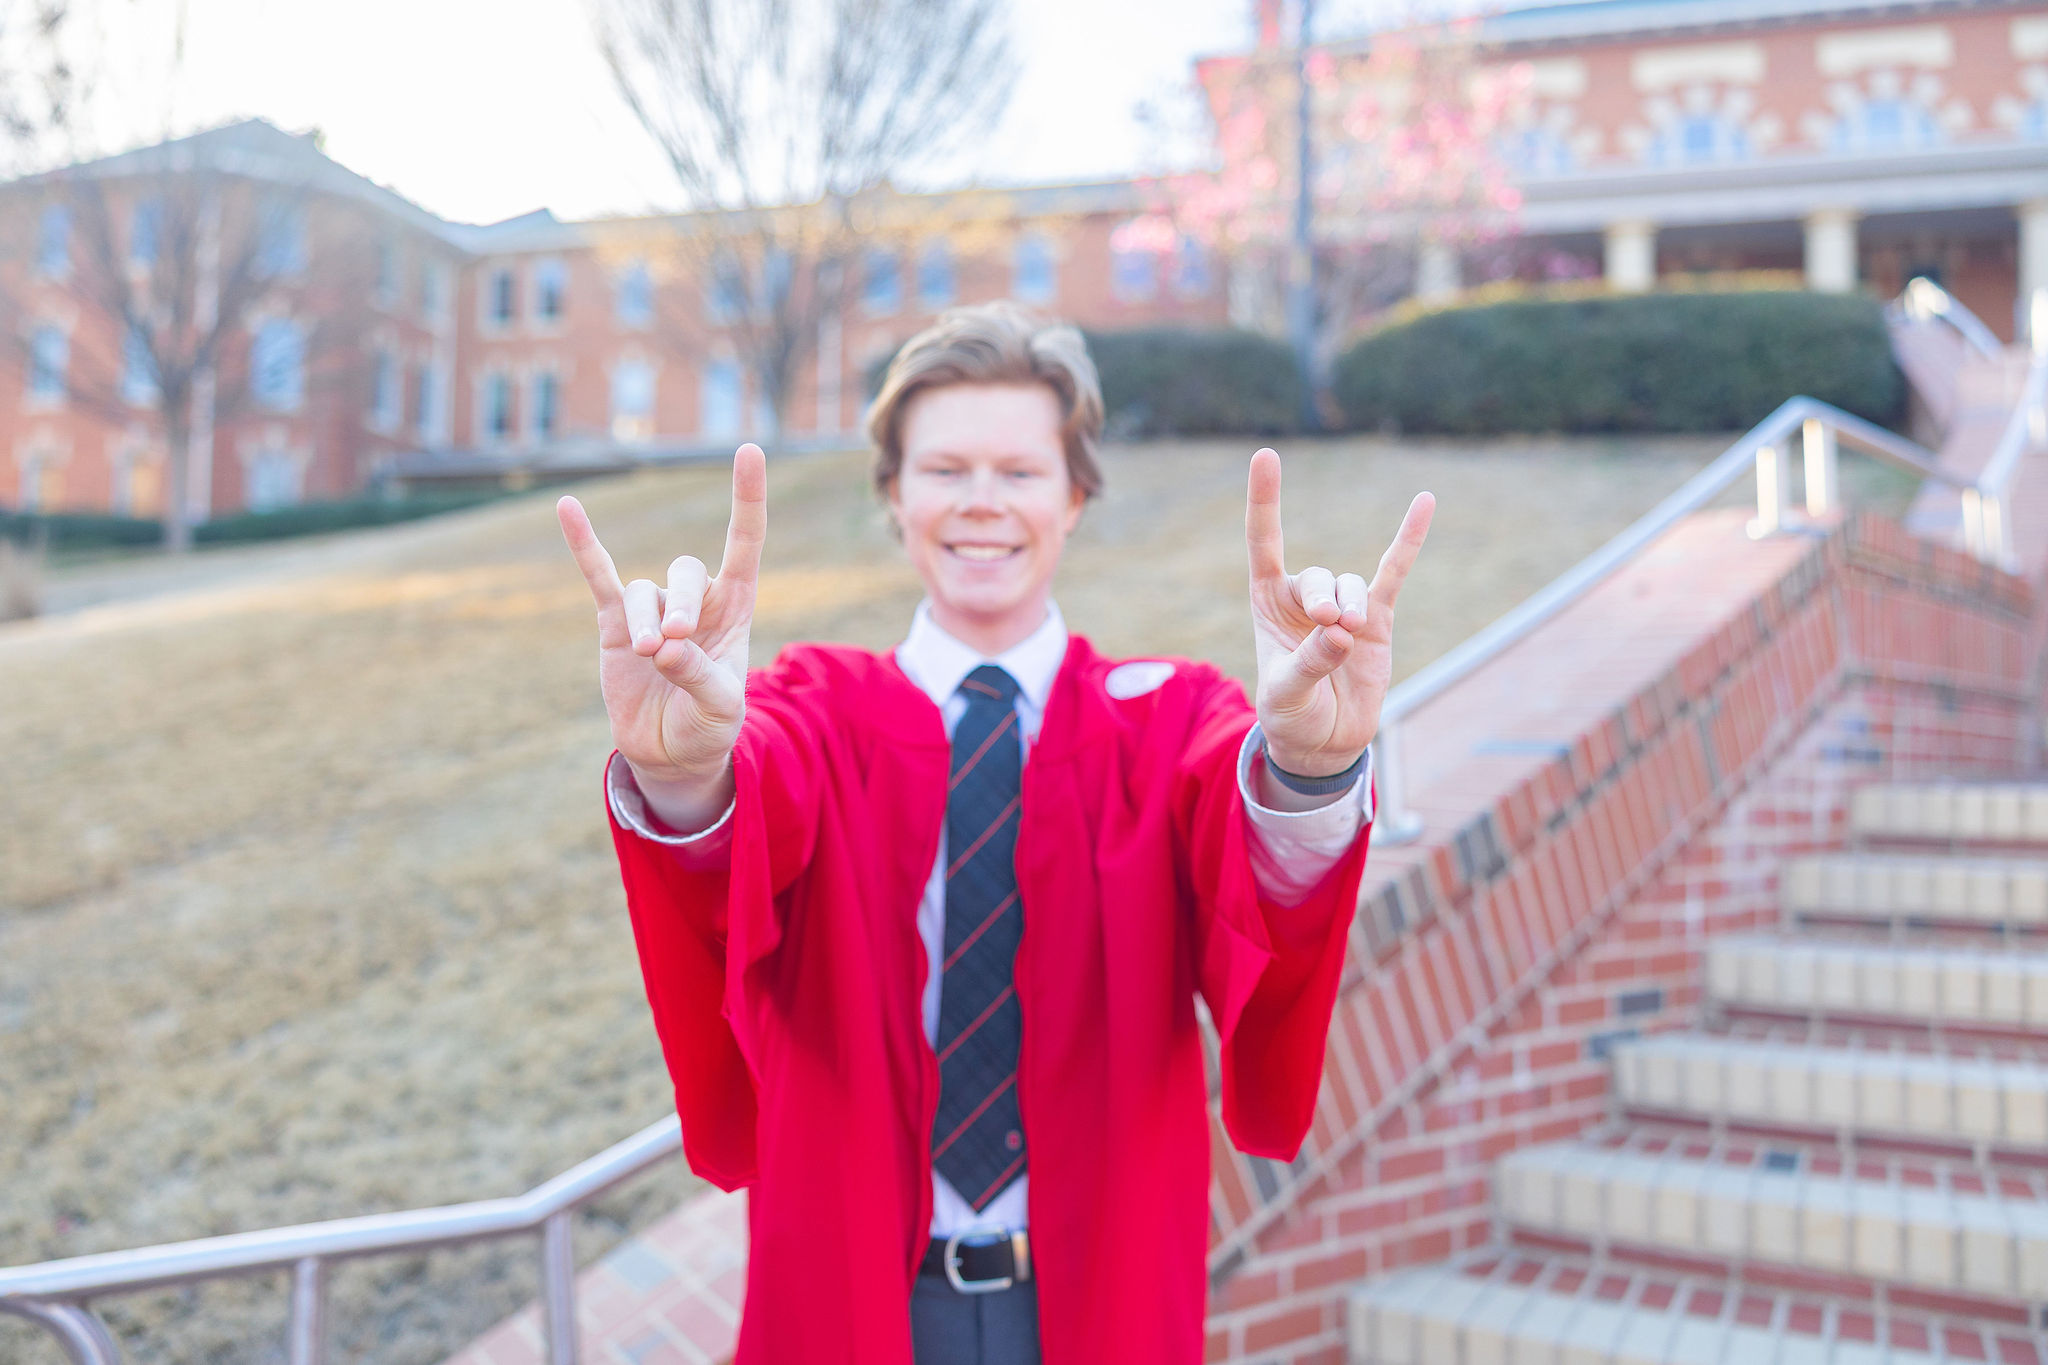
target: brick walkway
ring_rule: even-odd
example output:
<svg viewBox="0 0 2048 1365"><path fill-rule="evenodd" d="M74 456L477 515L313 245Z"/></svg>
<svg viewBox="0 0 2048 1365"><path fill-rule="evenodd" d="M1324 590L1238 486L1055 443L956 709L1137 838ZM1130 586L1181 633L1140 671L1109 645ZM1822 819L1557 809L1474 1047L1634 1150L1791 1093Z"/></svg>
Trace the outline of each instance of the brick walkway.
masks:
<svg viewBox="0 0 2048 1365"><path fill-rule="evenodd" d="M743 1295L747 1241L745 1196L707 1189L637 1236L621 1244L578 1277L578 1317L583 1365L725 1365L734 1350ZM446 1365L544 1365L546 1357L538 1306L530 1305L489 1330L448 1361Z"/></svg>

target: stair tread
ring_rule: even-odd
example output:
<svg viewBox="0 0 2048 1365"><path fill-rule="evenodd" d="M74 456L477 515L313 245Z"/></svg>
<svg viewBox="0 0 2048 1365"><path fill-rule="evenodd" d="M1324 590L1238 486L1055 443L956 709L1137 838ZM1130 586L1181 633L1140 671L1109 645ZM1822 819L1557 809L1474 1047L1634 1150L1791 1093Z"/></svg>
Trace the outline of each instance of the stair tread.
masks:
<svg viewBox="0 0 2048 1365"><path fill-rule="evenodd" d="M1929 1365L1942 1360L2048 1361L2048 1343L2026 1328L1934 1312L1843 1303L1794 1292L1512 1250L1466 1261L1399 1271L1361 1284L1346 1296L1350 1360L1366 1365L1498 1365L1573 1348L1614 1365L1711 1365L1724 1361L1818 1361L1841 1365Z"/></svg>

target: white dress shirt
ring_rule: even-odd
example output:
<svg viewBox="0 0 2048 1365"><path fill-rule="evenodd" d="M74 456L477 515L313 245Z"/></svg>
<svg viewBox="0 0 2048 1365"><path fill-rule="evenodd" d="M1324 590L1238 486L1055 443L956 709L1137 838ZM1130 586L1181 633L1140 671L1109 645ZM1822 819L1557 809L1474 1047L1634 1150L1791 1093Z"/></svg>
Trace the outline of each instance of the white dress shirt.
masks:
<svg viewBox="0 0 2048 1365"><path fill-rule="evenodd" d="M1253 765L1260 760L1255 731L1239 750L1238 777L1251 837L1247 842L1255 877L1265 895L1282 904L1298 904L1343 855L1371 815L1371 754L1354 785L1322 806L1303 812L1281 812L1259 805L1253 794ZM1034 742L1067 647L1068 633L1058 607L1049 603L1046 621L1026 639L991 660L936 625L927 602L921 603L895 658L907 677L938 705L949 739L967 706L959 685L979 665L994 662L1018 681L1016 708L1026 753ZM612 807L619 821L643 838L688 848L692 862L722 859L728 850L732 804L711 826L691 835L658 832L627 764L613 762L606 781ZM1026 1228L1028 1171L978 1214L935 1170L931 1236L941 1239L970 1228ZM917 926L930 964L922 999L922 1022L928 1044L936 1044L944 940L946 851L942 829L937 857L917 911Z"/></svg>

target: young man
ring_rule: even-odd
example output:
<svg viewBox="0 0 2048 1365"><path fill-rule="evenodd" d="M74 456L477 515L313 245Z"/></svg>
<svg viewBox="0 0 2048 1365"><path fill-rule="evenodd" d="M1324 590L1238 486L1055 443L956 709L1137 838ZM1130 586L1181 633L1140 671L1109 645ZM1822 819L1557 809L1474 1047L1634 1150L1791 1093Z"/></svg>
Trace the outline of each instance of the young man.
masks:
<svg viewBox="0 0 2048 1365"><path fill-rule="evenodd" d="M607 800L641 962L693 1169L722 1188L749 1187L751 1243L739 1365L1191 1364L1202 1359L1210 1148L1198 992L1218 1037L1223 1123L1244 1151L1291 1160L1310 1124L1371 814L1369 746L1390 680L1392 609L1433 515L1430 494L1417 496L1370 586L1359 575L1284 569L1276 454L1252 457L1247 512L1258 705L1209 665L1169 659L1114 663L1068 632L1049 594L1064 542L1099 486L1100 389L1079 333L1000 304L956 309L903 347L870 414L877 483L928 596L895 651L792 645L769 668L748 674L749 623L766 524L764 455L750 444L735 456L731 526L718 575L687 555L670 565L667 584L621 580L574 498L560 500L561 526L598 603L601 682L617 750L606 767Z"/></svg>

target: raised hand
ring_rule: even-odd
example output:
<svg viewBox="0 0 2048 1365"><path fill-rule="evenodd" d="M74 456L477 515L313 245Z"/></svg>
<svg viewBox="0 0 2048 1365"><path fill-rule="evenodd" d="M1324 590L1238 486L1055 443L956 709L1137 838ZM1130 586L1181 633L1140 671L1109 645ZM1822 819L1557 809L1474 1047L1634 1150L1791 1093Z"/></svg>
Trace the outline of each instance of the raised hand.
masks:
<svg viewBox="0 0 2048 1365"><path fill-rule="evenodd" d="M702 560L686 555L671 562L666 588L644 578L624 585L577 499L565 496L556 505L563 532L595 599L599 632L600 681L614 742L651 798L663 787L699 791L723 780L744 716L748 653L760 555L766 528L766 470L762 449L751 443L740 446L734 459L731 519L719 572L711 578Z"/></svg>
<svg viewBox="0 0 2048 1365"><path fill-rule="evenodd" d="M1246 525L1250 567L1250 590L1258 676L1255 706L1271 760L1285 770L1307 776L1325 776L1349 768L1374 738L1391 680L1393 619L1396 599L1426 537L1434 507L1433 495L1421 492L1413 499L1393 543L1383 554L1370 584L1357 574L1311 567L1294 576L1287 573L1281 524L1281 463L1273 449L1260 449L1251 459Z"/></svg>

